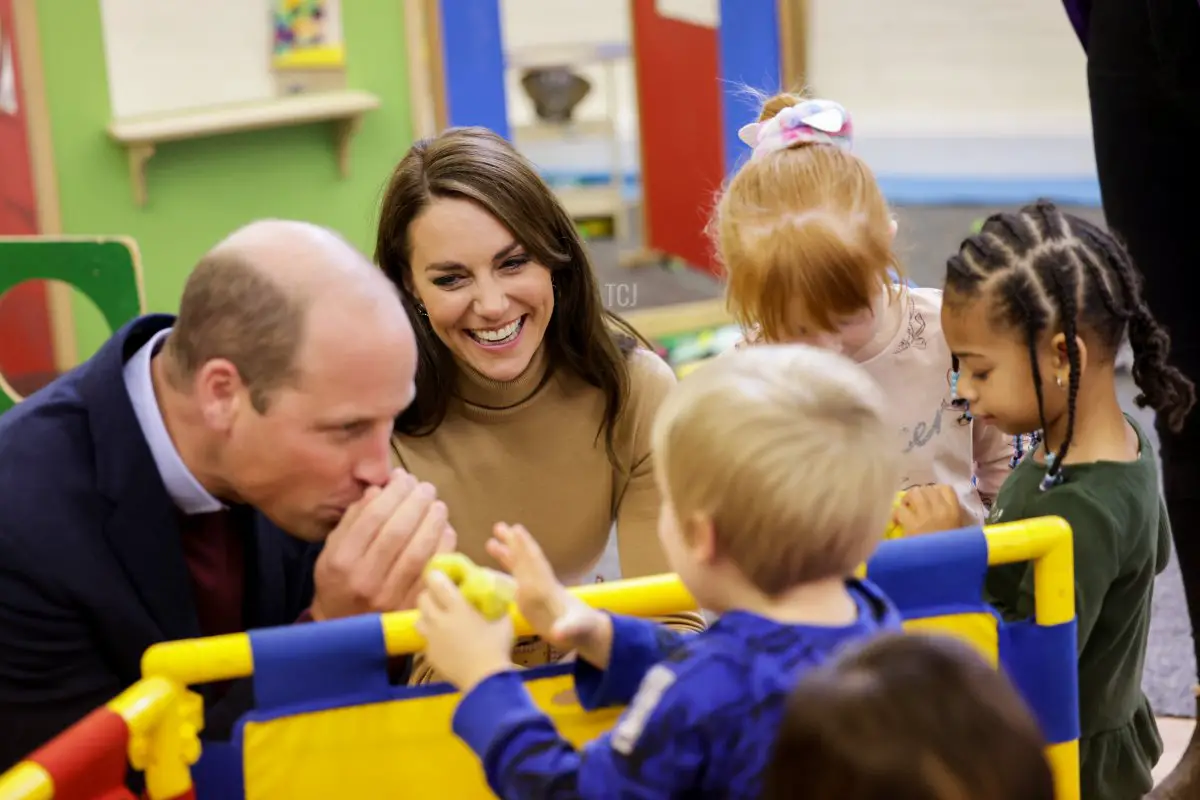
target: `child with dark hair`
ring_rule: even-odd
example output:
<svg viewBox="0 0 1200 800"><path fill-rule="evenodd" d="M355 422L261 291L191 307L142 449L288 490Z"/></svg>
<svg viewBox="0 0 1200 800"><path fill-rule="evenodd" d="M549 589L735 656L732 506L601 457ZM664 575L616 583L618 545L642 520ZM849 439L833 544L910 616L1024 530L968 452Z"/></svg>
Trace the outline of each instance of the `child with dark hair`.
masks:
<svg viewBox="0 0 1200 800"><path fill-rule="evenodd" d="M1154 581L1169 559L1170 524L1160 497L1156 454L1142 429L1121 410L1116 387L1115 357L1126 332L1135 357L1131 375L1141 391L1137 404L1154 408L1162 425L1178 431L1196 400L1193 384L1167 362L1169 339L1141 297L1139 274L1125 250L1106 232L1043 201L1014 212L994 215L948 260L942 323L958 372L957 390L977 419L1013 434L1041 430L1043 439L1003 484L987 521L991 523L1054 515L1065 518L1073 530L1081 713L1082 796L1096 800L1139 798L1152 787L1151 770L1163 751L1153 715L1141 688ZM1033 613L1033 574L1029 564L993 568L986 583L990 600L1006 615L1023 618Z"/></svg>
<svg viewBox="0 0 1200 800"><path fill-rule="evenodd" d="M789 800L796 797L831 800L1054 800L1053 780L1038 725L1011 683L968 645L948 637L884 632L863 644L850 647L832 661L805 675L790 695L773 756L765 774L763 800Z"/></svg>

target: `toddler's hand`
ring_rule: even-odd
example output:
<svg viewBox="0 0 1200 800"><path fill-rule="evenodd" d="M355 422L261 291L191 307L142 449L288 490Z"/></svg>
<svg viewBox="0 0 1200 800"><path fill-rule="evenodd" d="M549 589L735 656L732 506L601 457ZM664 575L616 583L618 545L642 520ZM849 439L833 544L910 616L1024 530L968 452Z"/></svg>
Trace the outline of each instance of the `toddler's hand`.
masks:
<svg viewBox="0 0 1200 800"><path fill-rule="evenodd" d="M928 486L920 486L907 490L893 514L893 523L900 525L907 536L952 530L962 526L964 515L956 493L952 487L940 484Z"/></svg>
<svg viewBox="0 0 1200 800"><path fill-rule="evenodd" d="M494 538L487 543L487 550L512 576L516 583L514 600L517 607L538 636L560 650L587 650L608 630L608 619L605 614L592 608L571 594L558 580L540 547L524 527L498 523L494 530Z"/></svg>
<svg viewBox="0 0 1200 800"><path fill-rule="evenodd" d="M416 625L418 631L426 640L425 653L433 667L464 694L491 675L512 669L511 656L513 641L512 619L505 613L490 621L462 594L450 577L440 570L429 570L424 577L424 590L417 599L419 615Z"/></svg>

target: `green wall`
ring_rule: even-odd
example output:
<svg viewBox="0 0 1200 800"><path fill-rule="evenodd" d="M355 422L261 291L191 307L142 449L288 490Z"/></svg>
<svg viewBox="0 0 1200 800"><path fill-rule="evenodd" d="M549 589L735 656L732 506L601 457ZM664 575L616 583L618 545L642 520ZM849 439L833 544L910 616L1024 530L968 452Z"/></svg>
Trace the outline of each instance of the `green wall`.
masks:
<svg viewBox="0 0 1200 800"><path fill-rule="evenodd" d="M125 151L106 136L110 107L98 1L44 0L39 5L39 24L64 232L70 234L130 235L138 241L144 270L148 310L174 312L190 267L214 243L243 223L262 217L295 218L323 224L339 231L369 255L372 251L375 208L390 171L412 140L401 0L357 0L342 3L348 86L373 92L382 100L381 108L367 115L352 145L351 176L343 181L338 173L329 122L163 144L147 166L148 203L141 209L133 204ZM75 310L80 360L90 356L111 333L89 301L76 296Z"/></svg>

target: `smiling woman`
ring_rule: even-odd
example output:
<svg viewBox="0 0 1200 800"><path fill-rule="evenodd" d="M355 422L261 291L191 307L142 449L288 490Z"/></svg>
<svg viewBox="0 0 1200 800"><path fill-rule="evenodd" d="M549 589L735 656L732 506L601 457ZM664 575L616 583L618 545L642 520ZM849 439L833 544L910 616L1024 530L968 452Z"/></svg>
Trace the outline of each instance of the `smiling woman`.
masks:
<svg viewBox="0 0 1200 800"><path fill-rule="evenodd" d="M675 377L665 362L647 350L632 327L604 309L588 258L571 218L532 166L502 138L482 128L457 128L415 144L396 168L382 205L375 258L401 292L420 344L416 402L397 420L394 446L398 460L413 474L434 484L449 508L461 551L477 562L497 566L484 549L497 522L521 523L534 534L563 583L579 582L600 560L615 522L623 578L668 571L656 531L661 494L655 484L650 447L651 421ZM525 641L514 658L523 665L541 664L558 656L542 641ZM674 626L701 628L699 614L667 620Z"/></svg>
<svg viewBox="0 0 1200 800"><path fill-rule="evenodd" d="M411 276L412 289L432 330L458 362L495 381L508 382L520 377L541 347L554 307L554 288L550 269L532 260L530 254L496 218L470 199L443 198L433 203L410 224L411 261L422 269Z"/></svg>

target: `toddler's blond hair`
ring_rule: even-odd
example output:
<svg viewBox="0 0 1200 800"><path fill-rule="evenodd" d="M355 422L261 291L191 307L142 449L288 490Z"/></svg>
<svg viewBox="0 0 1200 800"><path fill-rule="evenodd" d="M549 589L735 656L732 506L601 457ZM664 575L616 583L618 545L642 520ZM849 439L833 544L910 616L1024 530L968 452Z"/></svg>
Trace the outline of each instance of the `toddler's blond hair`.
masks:
<svg viewBox="0 0 1200 800"><path fill-rule="evenodd" d="M885 419L885 397L867 373L844 356L805 345L760 345L716 357L682 380L665 400L655 420L653 443L660 485L681 523L700 515L713 520L719 550L760 590L772 597L801 584L850 573L873 552L887 524L899 474L899 453Z"/></svg>

